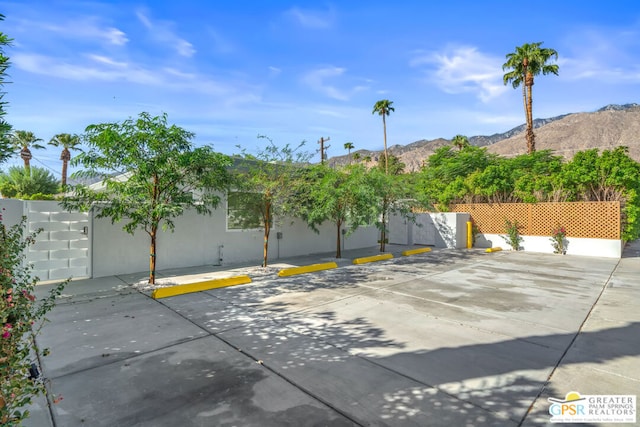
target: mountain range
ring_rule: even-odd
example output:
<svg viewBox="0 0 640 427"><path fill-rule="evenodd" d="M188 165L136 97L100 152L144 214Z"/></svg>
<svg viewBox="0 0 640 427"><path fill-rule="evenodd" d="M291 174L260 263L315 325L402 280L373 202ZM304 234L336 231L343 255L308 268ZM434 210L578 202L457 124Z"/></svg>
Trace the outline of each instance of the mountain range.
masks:
<svg viewBox="0 0 640 427"><path fill-rule="evenodd" d="M633 103L624 105L610 104L594 112L571 113L543 119L534 119L537 150L548 149L569 160L576 152L594 148L601 150L610 149L620 146L628 146L630 157L640 162L640 104ZM488 136L469 136L469 144L481 147L487 147L487 151L506 157L510 157L526 153L525 125L523 124L508 131ZM398 157L405 165L405 172L417 171L434 151L443 146L452 144L450 140L440 138L432 140L421 140L405 145L394 145L389 147L389 153ZM363 158L371 156L370 166L376 164L383 151L358 150L351 153L352 158L356 152ZM330 165L346 165L349 161L348 154L327 159Z"/></svg>

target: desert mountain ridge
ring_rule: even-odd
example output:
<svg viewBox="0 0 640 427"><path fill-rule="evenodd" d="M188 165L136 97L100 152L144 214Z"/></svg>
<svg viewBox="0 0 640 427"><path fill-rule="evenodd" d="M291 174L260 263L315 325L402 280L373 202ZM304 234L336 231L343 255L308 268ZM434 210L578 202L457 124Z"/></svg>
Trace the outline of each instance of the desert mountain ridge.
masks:
<svg viewBox="0 0 640 427"><path fill-rule="evenodd" d="M537 150L548 149L570 160L576 152L594 148L601 150L612 149L618 146L627 146L631 157L640 162L640 105L635 103L621 105L610 104L594 112L571 113L544 119L534 119ZM471 145L486 147L489 152L508 157L526 153L525 123L508 131L488 136L472 136L468 138ZM434 151L443 146L452 144L450 140L440 138L432 140L421 140L405 145L394 145L389 147L389 153L398 157L406 165L405 172L417 171ZM358 152L362 159L370 155L371 164L375 164L384 151L357 150L352 152L351 156ZM327 159L330 165L344 165L348 163L348 154Z"/></svg>

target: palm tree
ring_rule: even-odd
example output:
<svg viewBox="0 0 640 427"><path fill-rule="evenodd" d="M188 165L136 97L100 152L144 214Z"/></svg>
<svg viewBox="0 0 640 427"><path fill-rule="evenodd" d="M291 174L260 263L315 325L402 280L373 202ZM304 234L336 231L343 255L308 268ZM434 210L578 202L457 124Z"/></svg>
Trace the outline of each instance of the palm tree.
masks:
<svg viewBox="0 0 640 427"><path fill-rule="evenodd" d="M41 138L36 138L33 132L21 130L16 130L13 134L11 138L15 149L19 149L20 156L24 163L24 167L28 174L30 170L30 161L32 158L32 154L30 148L38 149L42 149L45 147L37 143L43 140Z"/></svg>
<svg viewBox="0 0 640 427"><path fill-rule="evenodd" d="M391 112L395 111L394 107L392 107L393 102L385 99L376 102L373 109L372 114L378 113L382 118L383 122L384 140L384 146L385 164L386 168L385 173L389 174L388 173L388 157L387 146L386 123L386 116L389 116Z"/></svg>
<svg viewBox="0 0 640 427"><path fill-rule="evenodd" d="M353 158L354 160L359 161L361 158L361 154L357 152L355 154L354 152Z"/></svg>
<svg viewBox="0 0 640 427"><path fill-rule="evenodd" d="M351 151L354 147L354 144L351 142L347 142L345 143L344 144L344 148L348 150L348 156L349 164L351 164Z"/></svg>
<svg viewBox="0 0 640 427"><path fill-rule="evenodd" d="M68 163L71 159L70 149L77 150L80 143L80 139L78 135L73 135L66 133L56 134L49 142L49 146L50 145L57 147L62 147L63 149L61 153L60 159L63 162L62 167L62 174L61 183L62 187L66 186L67 180L67 173Z"/></svg>
<svg viewBox="0 0 640 427"><path fill-rule="evenodd" d="M516 51L506 55L507 61L502 65L503 71L510 70L503 77L503 81L505 85L511 83L514 89L522 85L524 106L526 118L526 135L528 154L535 152L535 136L533 130L532 105L532 87L534 83L534 77L542 73L543 75L552 74L558 75L559 67L557 64L546 64L552 58L557 59L559 54L553 49L540 47L543 42L537 42L516 47Z"/></svg>
<svg viewBox="0 0 640 427"><path fill-rule="evenodd" d="M452 140L452 145L458 148L460 152L464 147L470 146L469 145L469 141L467 137L463 135L457 134Z"/></svg>

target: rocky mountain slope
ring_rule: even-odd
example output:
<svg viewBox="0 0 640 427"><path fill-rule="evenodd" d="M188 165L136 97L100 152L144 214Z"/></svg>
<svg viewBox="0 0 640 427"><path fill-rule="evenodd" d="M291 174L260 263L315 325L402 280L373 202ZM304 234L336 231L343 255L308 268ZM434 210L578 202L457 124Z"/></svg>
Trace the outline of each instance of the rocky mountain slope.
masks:
<svg viewBox="0 0 640 427"><path fill-rule="evenodd" d="M628 146L631 157L640 162L640 104L626 104L624 105L608 105L595 112L568 114L545 119L534 119L537 150L549 149L566 158L571 158L576 152L592 148L609 149L622 145ZM470 144L478 146L486 146L488 151L507 157L526 153L525 125L523 124L506 132L487 136L469 136ZM406 164L406 171L418 171L425 160L439 147L451 144L450 140L440 138L433 140L421 140L405 145L396 145L389 147L389 152L398 157ZM351 154L359 153L361 158L371 157L370 166L376 163L383 151L356 150ZM329 158L329 164L345 165L348 161L348 155Z"/></svg>

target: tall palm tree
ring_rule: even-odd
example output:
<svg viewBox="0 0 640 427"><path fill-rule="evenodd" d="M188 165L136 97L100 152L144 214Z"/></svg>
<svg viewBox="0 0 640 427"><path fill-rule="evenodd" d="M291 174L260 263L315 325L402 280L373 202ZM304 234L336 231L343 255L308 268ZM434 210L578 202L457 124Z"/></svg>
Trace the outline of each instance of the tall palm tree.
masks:
<svg viewBox="0 0 640 427"><path fill-rule="evenodd" d="M37 143L43 140L41 138L36 138L32 131L16 130L11 137L15 150L19 149L20 156L24 163L24 167L28 174L30 170L30 161L32 158L32 154L30 148L37 149L42 149L45 147Z"/></svg>
<svg viewBox="0 0 640 427"><path fill-rule="evenodd" d="M459 152L460 151L465 147L469 146L469 141L467 137L463 135L457 134L452 140L452 145L458 148Z"/></svg>
<svg viewBox="0 0 640 427"><path fill-rule="evenodd" d="M80 145L80 139L78 135L73 135L66 133L56 134L49 142L49 146L50 145L57 147L62 147L63 149L61 153L60 159L63 162L62 167L62 173L61 184L64 188L67 182L67 173L68 163L71 159L70 149L75 150L79 150L78 146Z"/></svg>
<svg viewBox="0 0 640 427"><path fill-rule="evenodd" d="M502 65L503 71L509 70L503 77L503 81L506 86L510 82L514 89L522 85L524 107L526 118L526 130L527 148L529 155L535 151L535 136L533 130L532 105L532 87L534 83L534 77L542 73L543 75L552 74L558 75L559 67L557 64L550 64L546 63L553 57L557 61L558 55L554 49L540 47L543 42L537 42L516 47L515 52L506 55L507 61Z"/></svg>
<svg viewBox="0 0 640 427"><path fill-rule="evenodd" d="M393 102L385 99L376 102L373 108L372 114L378 113L382 118L383 122L384 140L385 171L388 175L388 157L387 146L386 123L386 116L389 116L391 112L395 111L394 107L392 107Z"/></svg>
<svg viewBox="0 0 640 427"><path fill-rule="evenodd" d="M348 150L348 156L349 164L351 164L351 151L354 147L354 144L351 142L347 142L345 143L344 144L344 148Z"/></svg>

